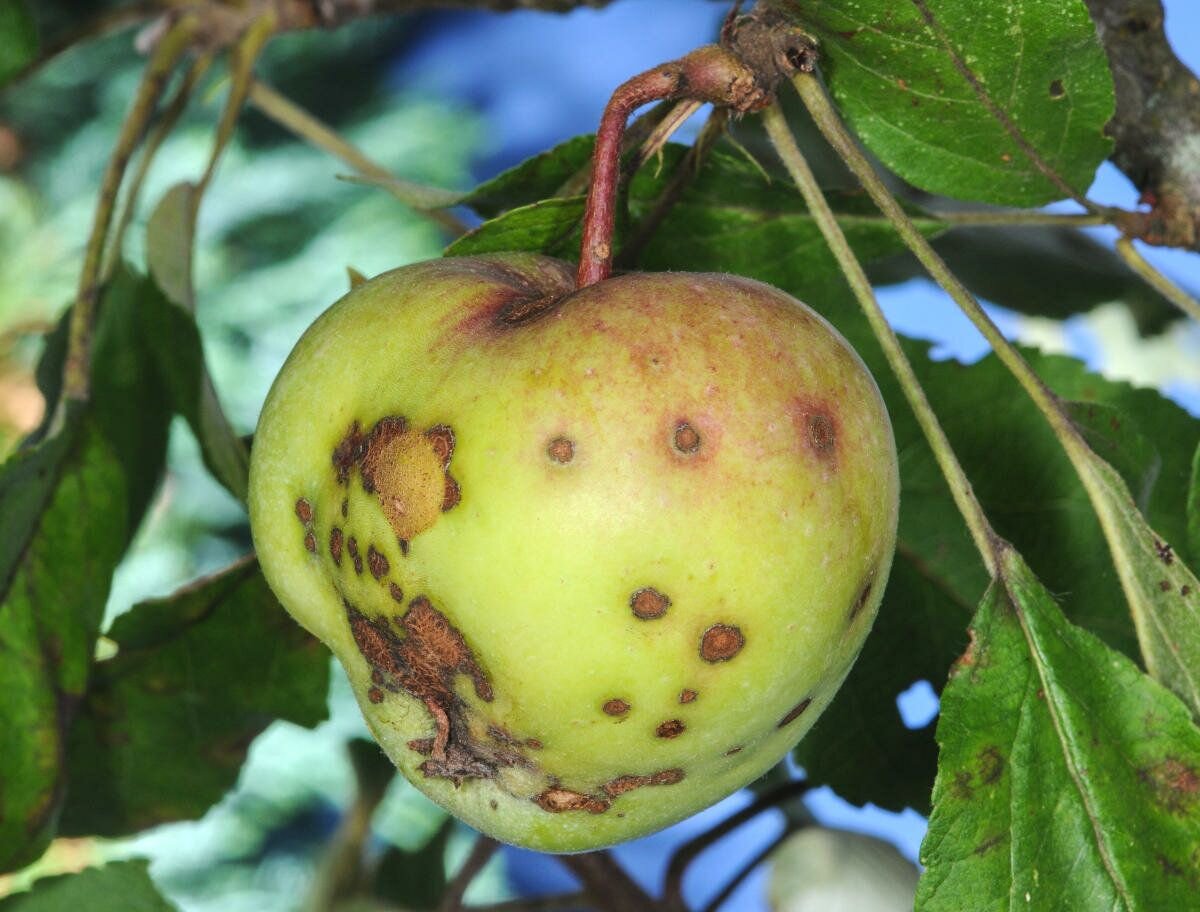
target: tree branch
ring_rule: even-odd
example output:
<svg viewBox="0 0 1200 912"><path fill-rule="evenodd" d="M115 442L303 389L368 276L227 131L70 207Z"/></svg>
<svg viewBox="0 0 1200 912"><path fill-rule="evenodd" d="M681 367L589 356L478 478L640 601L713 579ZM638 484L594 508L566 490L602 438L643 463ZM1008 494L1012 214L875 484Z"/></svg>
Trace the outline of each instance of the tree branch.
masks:
<svg viewBox="0 0 1200 912"><path fill-rule="evenodd" d="M1108 129L1116 144L1112 160L1132 181L1152 209L1120 225L1127 233L1149 243L1200 250L1200 168L1196 167L1200 150L1200 81L1174 54L1163 31L1164 13L1160 0L1085 0L1109 59L1116 90L1116 114Z"/></svg>

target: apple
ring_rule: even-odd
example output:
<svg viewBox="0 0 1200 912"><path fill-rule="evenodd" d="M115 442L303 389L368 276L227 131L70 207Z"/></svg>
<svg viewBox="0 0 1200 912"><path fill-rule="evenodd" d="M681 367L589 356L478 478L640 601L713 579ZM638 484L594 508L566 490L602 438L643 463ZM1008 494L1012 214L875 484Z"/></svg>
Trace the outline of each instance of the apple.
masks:
<svg viewBox="0 0 1200 912"><path fill-rule="evenodd" d="M897 462L889 418L873 380L850 345L816 312L777 289L729 274L620 274L575 291L572 266L538 255L513 253L437 260L403 267L361 284L326 311L301 338L269 392L254 440L250 487L250 523L264 574L283 606L341 660L374 737L411 783L468 824L505 842L550 852L589 850L650 833L708 806L766 772L802 737L836 693L871 626L891 564L897 520Z"/></svg>

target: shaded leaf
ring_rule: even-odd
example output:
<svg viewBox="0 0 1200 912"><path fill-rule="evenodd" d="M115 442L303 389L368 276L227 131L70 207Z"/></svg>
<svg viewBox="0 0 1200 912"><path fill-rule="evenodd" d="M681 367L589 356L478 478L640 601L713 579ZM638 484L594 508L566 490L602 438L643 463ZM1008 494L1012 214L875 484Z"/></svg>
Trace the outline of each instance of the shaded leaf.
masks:
<svg viewBox="0 0 1200 912"><path fill-rule="evenodd" d="M967 909L1183 909L1193 905L1200 871L1200 735L1181 702L1092 635L1068 623L1048 593L1015 551L1002 554L1002 580L988 592L973 623L973 644L959 662L944 694L937 736L942 749L929 832L921 848L926 871L919 884L917 908L923 912Z"/></svg>
<svg viewBox="0 0 1200 912"><path fill-rule="evenodd" d="M933 245L959 279L978 297L1023 314L1058 319L1089 311L1102 304L1118 300L1128 308L1142 334L1158 333L1179 316L1174 306L1133 273L1113 251L1077 229L1043 226L1007 226L1003 227L954 227L933 241ZM908 251L872 264L868 270L874 284L891 284L929 275Z"/></svg>
<svg viewBox="0 0 1200 912"><path fill-rule="evenodd" d="M823 69L835 100L865 145L895 172L921 189L954 197L1025 206L1040 205L1066 195L1031 162L1014 132L1071 188L1082 195L1112 147L1102 130L1114 111L1112 77L1083 0L1023 0L987 5L951 0L769 0L771 4L819 38Z"/></svg>
<svg viewBox="0 0 1200 912"><path fill-rule="evenodd" d="M0 87L18 74L36 59L39 48L39 41L35 22L24 0L0 0Z"/></svg>
<svg viewBox="0 0 1200 912"><path fill-rule="evenodd" d="M1120 410L1100 403L1066 401L1065 405L1073 423L1083 436L1089 447L1118 473L1128 487L1139 509L1145 510L1162 466L1162 460L1155 446Z"/></svg>
<svg viewBox="0 0 1200 912"><path fill-rule="evenodd" d="M192 258L195 228L195 211L197 204L197 188L195 184L185 181L172 186L162 197L149 216L146 231L146 262L148 270L168 298L188 311L193 311L195 307L192 279Z"/></svg>
<svg viewBox="0 0 1200 912"><path fill-rule="evenodd" d="M0 753L0 871L15 869L37 857L53 834L65 784L62 764L67 733L88 680L88 670L112 575L128 535L127 498L123 473L112 449L88 415L70 413L61 431L17 454L0 469L0 694L0 731L4 731L4 748Z"/></svg>
<svg viewBox="0 0 1200 912"><path fill-rule="evenodd" d="M487 218L493 218L503 212L556 196L560 188L590 161L594 145L594 137L589 134L574 137L548 150L531 157L478 186L461 198L461 202L468 205Z"/></svg>
<svg viewBox="0 0 1200 912"><path fill-rule="evenodd" d="M421 909L436 909L446 889L445 854L449 838L454 828L454 819L447 819L432 838L421 848L414 852L406 852L395 846L389 847L381 857L375 871L373 892L379 899L402 908Z"/></svg>
<svg viewBox="0 0 1200 912"><path fill-rule="evenodd" d="M105 636L117 646L116 656L98 663L69 742L70 786L60 828L67 834L123 835L164 821L198 818L234 784L250 742L276 718L311 727L325 717L329 667L327 653L280 608L253 560L247 560L163 599L144 602L118 618Z"/></svg>
<svg viewBox="0 0 1200 912"><path fill-rule="evenodd" d="M1200 444L1198 444L1193 459L1192 470L1187 500L1187 541L1193 561L1200 559Z"/></svg>
<svg viewBox="0 0 1200 912"><path fill-rule="evenodd" d="M14 895L0 901L0 912L128 912L174 912L176 907L161 896L148 873L149 862L141 859L111 863L77 873L44 878L36 881L31 891Z"/></svg>

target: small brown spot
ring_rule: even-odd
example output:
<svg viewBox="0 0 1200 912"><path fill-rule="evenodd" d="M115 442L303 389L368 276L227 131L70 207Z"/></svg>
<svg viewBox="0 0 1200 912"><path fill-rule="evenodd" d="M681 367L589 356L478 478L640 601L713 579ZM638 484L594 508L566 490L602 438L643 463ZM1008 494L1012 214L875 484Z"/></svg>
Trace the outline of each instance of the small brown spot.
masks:
<svg viewBox="0 0 1200 912"><path fill-rule="evenodd" d="M310 553L316 553L317 547L316 537L311 529L306 532L304 539L304 546Z"/></svg>
<svg viewBox="0 0 1200 912"><path fill-rule="evenodd" d="M1139 770L1139 778L1153 789L1155 801L1169 812L1175 814L1190 814L1200 794L1200 772L1175 757L1168 757L1158 763L1144 770Z"/></svg>
<svg viewBox="0 0 1200 912"><path fill-rule="evenodd" d="M363 561L358 548L358 544L356 538L352 536L347 540L347 550L353 563L356 574L362 575L363 570Z"/></svg>
<svg viewBox="0 0 1200 912"><path fill-rule="evenodd" d="M687 421L681 421L676 425L673 436L673 446L680 453L684 455L693 455L700 450L701 440L699 433Z"/></svg>
<svg viewBox="0 0 1200 912"><path fill-rule="evenodd" d="M991 850L1003 842L1005 838L1003 834L999 834L986 839L979 843L973 851L973 855L981 856L985 855Z"/></svg>
<svg viewBox="0 0 1200 912"><path fill-rule="evenodd" d="M659 724L656 729L656 737L667 739L672 739L677 737L685 731L686 725L680 720L668 720Z"/></svg>
<svg viewBox="0 0 1200 912"><path fill-rule="evenodd" d="M563 436L558 436L551 440L547 446L547 453L550 459L555 462L561 464L567 464L573 460L575 446L572 440Z"/></svg>
<svg viewBox="0 0 1200 912"><path fill-rule="evenodd" d="M1155 538L1153 543L1158 557L1164 564L1168 566L1172 564L1174 560L1173 548L1170 544Z"/></svg>
<svg viewBox="0 0 1200 912"><path fill-rule="evenodd" d="M614 698L605 702L602 707L602 711L606 714L612 716L621 716L627 713L630 708L630 704L625 700L618 698Z"/></svg>
<svg viewBox="0 0 1200 912"><path fill-rule="evenodd" d="M343 548L343 534L341 529L335 526L331 528L330 534L329 545L330 554L335 564L340 566L342 558Z"/></svg>
<svg viewBox="0 0 1200 912"><path fill-rule="evenodd" d="M297 516L303 523L307 524L311 522L313 517L313 510L309 501L302 497L295 502L295 512Z"/></svg>
<svg viewBox="0 0 1200 912"><path fill-rule="evenodd" d="M367 564L373 577L378 580L385 576L389 572L390 566L386 557L376 549L374 545L370 545L368 549Z"/></svg>
<svg viewBox="0 0 1200 912"><path fill-rule="evenodd" d="M702 637L699 651L702 658L711 663L728 661L738 654L745 644L745 638L737 626L722 624L714 624L705 631Z"/></svg>
<svg viewBox="0 0 1200 912"><path fill-rule="evenodd" d="M409 541L404 538L398 538L398 545L403 556L407 556L409 552Z"/></svg>
<svg viewBox="0 0 1200 912"><path fill-rule="evenodd" d="M814 450L820 455L825 456L833 453L836 444L834 426L829 417L823 414L817 413L809 416L807 425L809 440Z"/></svg>
<svg viewBox="0 0 1200 912"><path fill-rule="evenodd" d="M368 698L372 704L380 704L384 699L384 692L378 687L371 687L368 692Z"/></svg>
<svg viewBox="0 0 1200 912"><path fill-rule="evenodd" d="M1190 586L1186 584L1182 586L1180 591L1182 596L1186 597L1190 595L1192 590Z"/></svg>
<svg viewBox="0 0 1200 912"><path fill-rule="evenodd" d="M680 704L687 704L692 702L696 699L698 695L696 691L691 689L683 689L679 695L678 700Z"/></svg>
<svg viewBox="0 0 1200 912"><path fill-rule="evenodd" d="M651 587L645 587L634 592L630 599L630 606L634 615L640 619L646 620L661 618L666 612L671 603L670 599L665 595Z"/></svg>
<svg viewBox="0 0 1200 912"><path fill-rule="evenodd" d="M595 814L603 813L609 808L611 803L608 799L595 797L560 787L552 787L547 789L533 799L543 810L553 813L582 810Z"/></svg>
<svg viewBox="0 0 1200 912"><path fill-rule="evenodd" d="M403 603L404 595L400 586L393 582L389 584L389 592L394 601L399 603Z"/></svg>
<svg viewBox="0 0 1200 912"><path fill-rule="evenodd" d="M332 454L332 462L336 472L337 479L340 484L345 484L353 467L362 459L366 452L367 441L358 422L354 421L342 439L336 446Z"/></svg>
<svg viewBox="0 0 1200 912"><path fill-rule="evenodd" d="M724 756L733 756L741 752L744 748L740 745L732 748L725 752Z"/></svg>
<svg viewBox="0 0 1200 912"><path fill-rule="evenodd" d="M1171 590L1172 586L1169 580L1164 579L1160 581L1159 586L1160 590L1164 592L1168 592Z"/></svg>
<svg viewBox="0 0 1200 912"><path fill-rule="evenodd" d="M425 435L432 445L434 452L441 461L443 468L448 468L455 449L456 440L453 429L446 425L438 425L426 430Z"/></svg>
<svg viewBox="0 0 1200 912"><path fill-rule="evenodd" d="M492 798L489 802L489 806L493 811L498 810L498 801Z"/></svg>
<svg viewBox="0 0 1200 912"><path fill-rule="evenodd" d="M341 505L341 514L343 518L348 518L348 507L349 509L348 499L343 499Z"/></svg>
<svg viewBox="0 0 1200 912"><path fill-rule="evenodd" d="M873 575L868 577L867 581L864 583L851 607L848 617L848 623L853 623L857 618L869 601L873 588L874 579Z"/></svg>
<svg viewBox="0 0 1200 912"><path fill-rule="evenodd" d="M779 728L784 728L796 719L799 718L812 703L812 697L806 697L794 706L780 721L777 726Z"/></svg>
<svg viewBox="0 0 1200 912"><path fill-rule="evenodd" d="M1061 79L1054 79L1049 86L1049 94L1051 98L1057 99L1062 98L1065 94L1065 89Z"/></svg>
<svg viewBox="0 0 1200 912"><path fill-rule="evenodd" d="M543 297L524 297L515 299L501 308L496 317L497 321L501 326L510 327L528 324L544 317L556 310L563 298L541 296Z"/></svg>
<svg viewBox="0 0 1200 912"><path fill-rule="evenodd" d="M543 748L543 744L539 739L533 738L527 738L524 743L526 747L536 750L539 750Z"/></svg>
<svg viewBox="0 0 1200 912"><path fill-rule="evenodd" d="M987 785L996 782L1002 776L1005 766L1005 759L997 747L989 746L980 752L978 756L979 764L979 779L981 783Z"/></svg>
<svg viewBox="0 0 1200 912"><path fill-rule="evenodd" d="M620 776L604 784L603 789L607 795L614 798L635 789L652 786L672 785L682 781L685 777L684 771L678 768L663 770L650 775L626 775Z"/></svg>
<svg viewBox="0 0 1200 912"><path fill-rule="evenodd" d="M461 499L461 490L456 480L448 474L445 477L445 486L441 509L442 512L447 512L457 506Z"/></svg>

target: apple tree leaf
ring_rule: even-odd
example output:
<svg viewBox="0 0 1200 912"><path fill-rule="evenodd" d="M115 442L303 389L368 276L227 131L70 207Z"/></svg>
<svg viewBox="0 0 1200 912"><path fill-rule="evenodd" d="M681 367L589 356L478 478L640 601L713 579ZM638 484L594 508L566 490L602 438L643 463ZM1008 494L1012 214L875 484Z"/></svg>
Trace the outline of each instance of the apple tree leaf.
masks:
<svg viewBox="0 0 1200 912"><path fill-rule="evenodd" d="M0 87L10 81L35 60L39 50L39 41L36 25L25 0L0 0Z"/></svg>
<svg viewBox="0 0 1200 912"><path fill-rule="evenodd" d="M1192 470L1187 499L1187 539L1193 560L1200 559L1200 444L1198 444L1193 457Z"/></svg>
<svg viewBox="0 0 1200 912"><path fill-rule="evenodd" d="M129 912L175 912L177 907L163 898L155 886L148 872L149 862L141 859L108 863L102 867L89 868L77 873L43 878L36 881L30 891L13 895L0 901L0 912Z"/></svg>
<svg viewBox="0 0 1200 912"><path fill-rule="evenodd" d="M256 561L248 559L165 598L144 602L117 618L105 637L117 648L115 656L98 662L69 741L68 764L70 784L60 827L65 834L123 835L166 821L198 818L234 784L251 741L276 718L311 727L325 717L329 667L328 653L281 609L262 577Z"/></svg>
<svg viewBox="0 0 1200 912"><path fill-rule="evenodd" d="M941 751L930 826L920 854L926 870L919 884L916 908L922 912L968 909L1184 909L1194 905L1200 864L1200 731L1192 724L1185 706L1127 659L1066 620L1047 591L1015 551L1002 553L1001 578L986 595L972 624L972 644L957 664L944 694L937 735Z"/></svg>
<svg viewBox="0 0 1200 912"><path fill-rule="evenodd" d="M470 206L486 218L493 218L503 212L556 196L560 188L590 161L594 146L594 136L588 134L573 137L548 150L531 157L478 186L461 198L461 202Z"/></svg>
<svg viewBox="0 0 1200 912"><path fill-rule="evenodd" d="M87 685L88 671L113 572L128 535L128 505L124 475L113 449L90 416L72 410L60 431L17 453L0 470L0 657L0 731L4 731L4 748L0 753L0 871L15 869L37 858L53 834L65 787L62 765L68 730Z"/></svg>
<svg viewBox="0 0 1200 912"><path fill-rule="evenodd" d="M837 105L866 146L893 171L921 189L948 196L1018 206L1037 206L1068 195L1061 184L1082 195L1112 145L1102 131L1115 110L1114 92L1107 60L1083 0L1018 0L982 7L972 0L768 0L770 5L819 38L822 67Z"/></svg>

